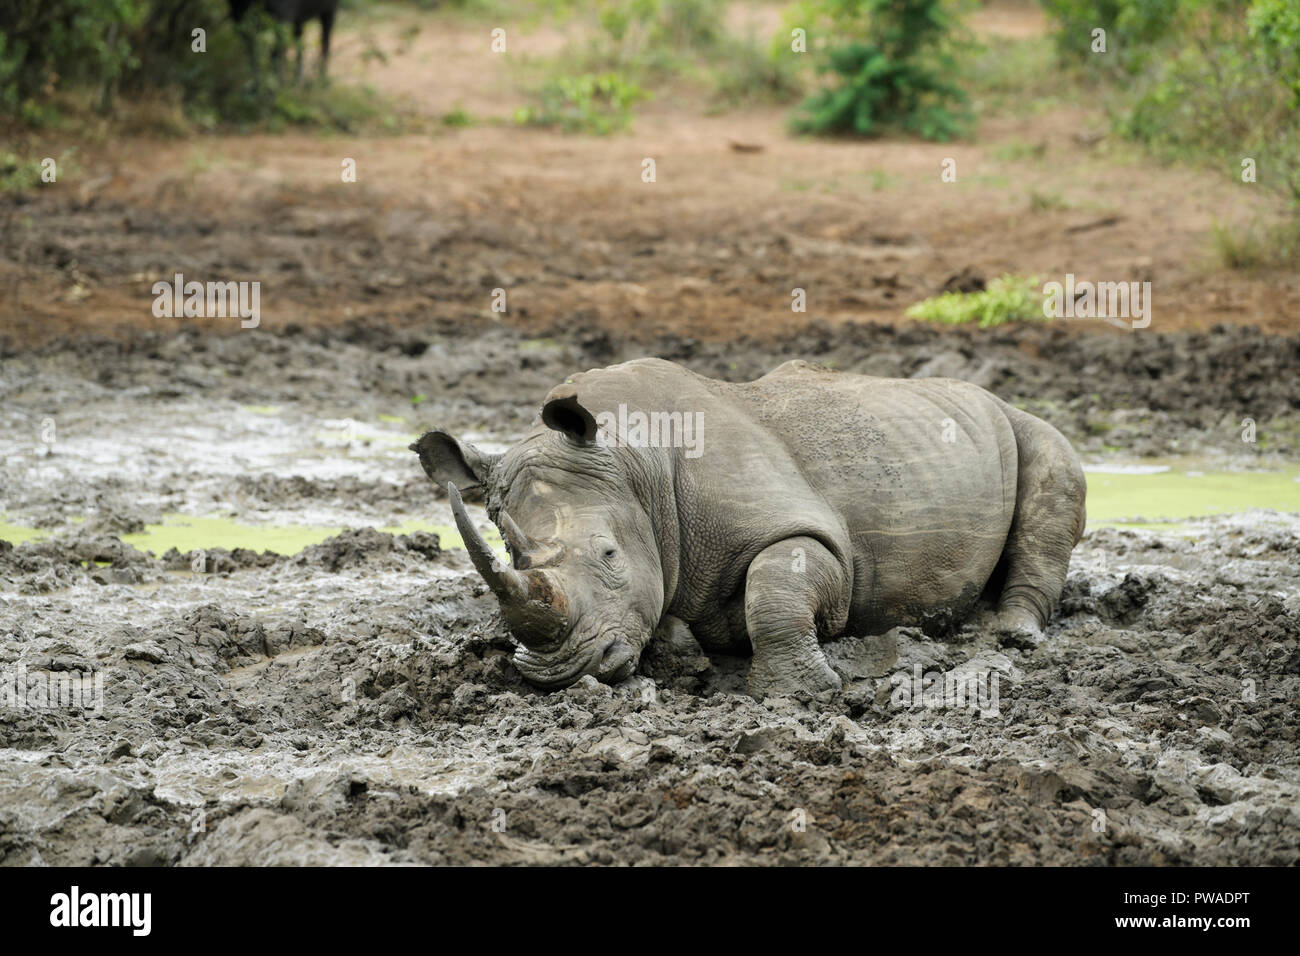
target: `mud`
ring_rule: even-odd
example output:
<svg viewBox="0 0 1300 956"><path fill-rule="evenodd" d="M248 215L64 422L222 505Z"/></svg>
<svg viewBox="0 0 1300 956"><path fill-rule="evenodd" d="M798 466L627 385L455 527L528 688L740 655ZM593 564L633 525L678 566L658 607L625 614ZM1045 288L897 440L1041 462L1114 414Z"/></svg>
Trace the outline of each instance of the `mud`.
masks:
<svg viewBox="0 0 1300 956"><path fill-rule="evenodd" d="M747 659L704 655L687 634L671 634L647 650L638 675L612 689L587 679L562 692L542 695L520 681L491 597L449 535L446 504L404 445L427 424L445 424L491 447L521 434L548 388L575 370L655 353L715 376L747 379L794 355L873 374L967 377L1052 420L1090 461L1195 453L1231 470L1293 463L1300 421L1300 341L1226 326L1201 334L1086 336L1044 328L975 332L880 326L808 327L795 337L722 343L599 331L538 336L499 326L467 332L451 324L353 325L218 335L192 330L6 348L0 373L0 508L7 527L32 529L33 538L0 550L0 840L0 863L579 863L1294 864L1300 861L1300 515L1262 510L1187 521L1163 531L1093 526L1076 551L1060 614L1038 646L1002 646L980 618L944 643L907 629L827 647L846 689L827 707L742 695ZM211 546L204 521L219 518L258 526L347 528L303 549ZM924 674L973 674L997 694L980 709L927 703ZM189 519L193 540L151 549L146 528ZM60 682L88 691L70 702L48 699ZM1241 442L1243 417L1255 419L1262 442ZM11 689L16 674L28 679L21 701Z"/></svg>

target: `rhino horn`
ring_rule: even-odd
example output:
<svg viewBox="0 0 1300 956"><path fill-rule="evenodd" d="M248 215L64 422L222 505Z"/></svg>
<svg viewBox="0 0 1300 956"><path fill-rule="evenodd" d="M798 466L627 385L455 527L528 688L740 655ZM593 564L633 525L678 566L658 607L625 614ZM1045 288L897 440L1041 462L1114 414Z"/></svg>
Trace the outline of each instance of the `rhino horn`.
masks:
<svg viewBox="0 0 1300 956"><path fill-rule="evenodd" d="M500 601L504 604L516 604L527 600L529 588L527 579L517 571L502 566L481 534L474 525L465 509L462 498L455 484L450 482L447 487L453 516L474 566Z"/></svg>
<svg viewBox="0 0 1300 956"><path fill-rule="evenodd" d="M523 570L537 566L552 558L558 553L556 548L543 545L534 540L519 528L504 507L499 513L499 526L512 555L517 569Z"/></svg>
<svg viewBox="0 0 1300 956"><path fill-rule="evenodd" d="M461 496L454 483L448 483L448 491L453 516L474 566L498 599L504 616L512 631L522 642L531 647L551 644L561 638L567 629L567 604L562 593L556 590L546 576L536 571L527 574L502 566L466 512ZM518 533L521 541L531 542L506 514L507 538Z"/></svg>

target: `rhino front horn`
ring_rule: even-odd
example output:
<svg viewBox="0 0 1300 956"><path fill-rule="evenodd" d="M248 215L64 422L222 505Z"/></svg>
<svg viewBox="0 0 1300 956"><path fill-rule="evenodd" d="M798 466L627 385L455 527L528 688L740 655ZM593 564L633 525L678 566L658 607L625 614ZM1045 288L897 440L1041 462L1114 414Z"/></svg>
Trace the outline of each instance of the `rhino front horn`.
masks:
<svg viewBox="0 0 1300 956"><path fill-rule="evenodd" d="M454 483L448 483L448 492L454 519L474 566L496 596L510 629L521 642L530 647L544 646L557 642L567 631L567 603L543 573L535 571L525 574L501 564L468 515L459 492ZM519 532L517 528L510 522L511 533Z"/></svg>
<svg viewBox="0 0 1300 956"><path fill-rule="evenodd" d="M448 483L448 492L454 519L470 557L476 569L503 605L522 603L528 599L528 583L525 577L513 569L502 566L486 541L475 527L466 510L461 496L455 484Z"/></svg>

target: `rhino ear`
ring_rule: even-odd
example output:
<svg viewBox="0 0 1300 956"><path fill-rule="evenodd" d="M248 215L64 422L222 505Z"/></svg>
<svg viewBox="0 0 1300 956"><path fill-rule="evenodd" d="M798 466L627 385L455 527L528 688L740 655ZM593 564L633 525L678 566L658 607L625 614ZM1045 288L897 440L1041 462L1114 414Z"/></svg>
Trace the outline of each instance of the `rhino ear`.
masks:
<svg viewBox="0 0 1300 956"><path fill-rule="evenodd" d="M591 412L581 404L572 386L559 386L550 393L542 409L541 416L543 423L553 430L560 432L582 444L591 444L595 439L597 432L597 422Z"/></svg>
<svg viewBox="0 0 1300 956"><path fill-rule="evenodd" d="M471 444L459 441L447 432L437 429L427 432L408 448L417 453L422 468L438 487L445 487L448 482L454 483L463 491L481 492L486 489L491 472L502 456L484 453Z"/></svg>

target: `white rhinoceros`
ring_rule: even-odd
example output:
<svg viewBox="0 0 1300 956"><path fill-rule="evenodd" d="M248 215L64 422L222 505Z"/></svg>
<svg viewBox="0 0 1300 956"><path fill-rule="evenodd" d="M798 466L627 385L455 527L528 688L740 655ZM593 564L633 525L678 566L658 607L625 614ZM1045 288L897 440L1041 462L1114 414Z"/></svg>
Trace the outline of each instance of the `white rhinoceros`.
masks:
<svg viewBox="0 0 1300 956"><path fill-rule="evenodd" d="M947 379L893 380L836 372L795 360L750 383L711 380L665 360L644 359L579 374L549 392L533 429L503 455L488 455L438 429L411 445L431 479L447 484L456 521L475 566L497 597L519 646L513 660L526 679L545 688L565 687L587 673L611 683L630 677L656 628L680 619L707 650L752 645L751 694L818 694L841 686L818 643L841 634L874 634L902 624L939 632L960 623L984 593L997 601L997 626L1034 640L1046 623L1062 590L1071 552L1085 525L1085 483L1078 457L1058 430L974 385ZM465 511L457 487L482 493L511 553L514 568L501 566Z"/></svg>

